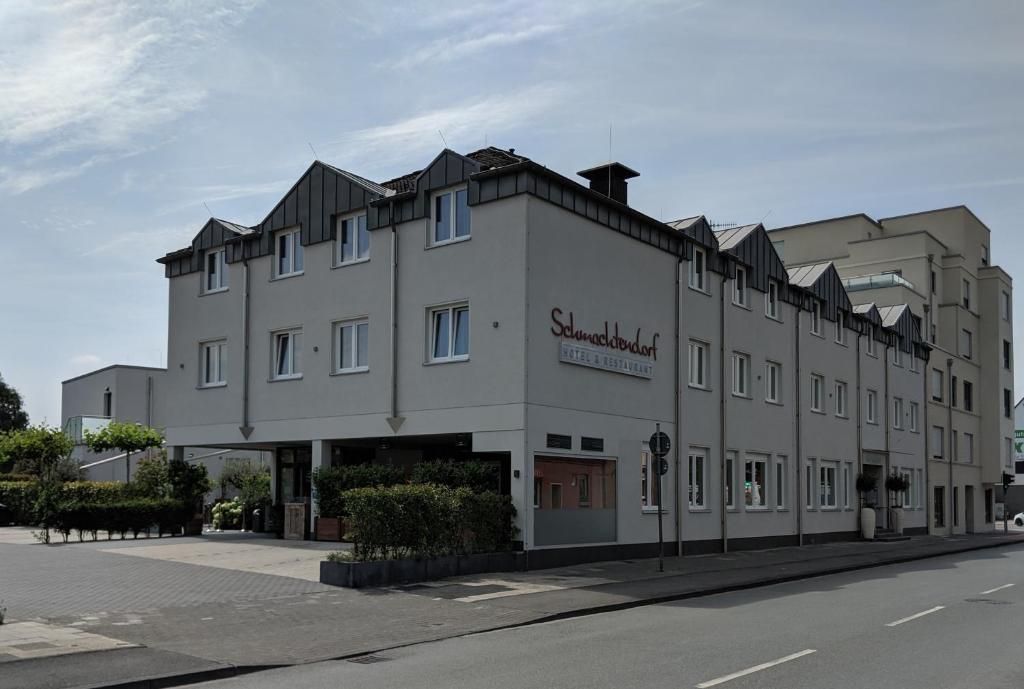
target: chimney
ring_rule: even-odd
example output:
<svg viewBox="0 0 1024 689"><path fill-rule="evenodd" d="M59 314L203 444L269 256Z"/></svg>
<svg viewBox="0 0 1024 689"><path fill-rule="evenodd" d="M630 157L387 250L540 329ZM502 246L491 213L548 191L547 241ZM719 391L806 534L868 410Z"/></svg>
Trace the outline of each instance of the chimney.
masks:
<svg viewBox="0 0 1024 689"><path fill-rule="evenodd" d="M618 162L611 162L580 171L576 174L590 181L590 189L595 191L623 204L627 205L627 179L639 176L639 173Z"/></svg>

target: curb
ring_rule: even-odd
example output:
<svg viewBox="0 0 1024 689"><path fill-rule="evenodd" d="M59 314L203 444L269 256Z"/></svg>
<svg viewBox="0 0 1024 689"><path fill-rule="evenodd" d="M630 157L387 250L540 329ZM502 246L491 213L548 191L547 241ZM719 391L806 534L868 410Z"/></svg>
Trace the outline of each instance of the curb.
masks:
<svg viewBox="0 0 1024 689"><path fill-rule="evenodd" d="M521 628L538 624L565 620L671 602L757 588L826 576L970 552L1024 544L1023 538L972 545L934 553L899 556L886 560L840 566L819 571L789 574L737 584L710 587L688 591L577 609L539 616L533 620L462 633L428 641L417 641L345 654L304 663L263 665L231 665L178 674L169 674L105 684L94 684L76 689L163 689L241 676L263 671L325 662L349 660L423 644L467 637L474 635Z"/></svg>

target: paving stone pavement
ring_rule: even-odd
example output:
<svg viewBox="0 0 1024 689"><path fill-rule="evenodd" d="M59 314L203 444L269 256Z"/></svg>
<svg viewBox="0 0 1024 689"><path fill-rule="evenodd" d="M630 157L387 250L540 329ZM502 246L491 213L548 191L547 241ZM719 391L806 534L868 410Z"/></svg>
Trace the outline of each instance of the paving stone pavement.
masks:
<svg viewBox="0 0 1024 689"><path fill-rule="evenodd" d="M130 643L88 632L78 627L63 627L37 622L21 622L0 625L0 662L37 658L93 651L104 651L132 647Z"/></svg>

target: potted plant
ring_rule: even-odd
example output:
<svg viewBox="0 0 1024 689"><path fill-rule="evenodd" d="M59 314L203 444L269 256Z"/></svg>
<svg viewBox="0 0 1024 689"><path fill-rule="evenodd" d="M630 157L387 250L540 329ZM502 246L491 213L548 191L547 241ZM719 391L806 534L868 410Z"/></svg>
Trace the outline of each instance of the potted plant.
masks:
<svg viewBox="0 0 1024 689"><path fill-rule="evenodd" d="M909 489L910 483L908 477L895 471L886 477L885 484L885 488L894 496L891 502L890 514L892 515L892 530L899 534L903 534L902 494Z"/></svg>
<svg viewBox="0 0 1024 689"><path fill-rule="evenodd" d="M870 476L862 473L857 476L856 483L856 488L861 497L862 506L860 512L861 536L867 540L873 540L874 536L876 521L876 516L873 504L868 504L868 500L867 495L875 492L877 485L877 480L874 476Z"/></svg>
<svg viewBox="0 0 1024 689"><path fill-rule="evenodd" d="M344 534L344 523L343 519L344 509L342 494L345 489L345 470L341 466L332 468L320 468L313 471L312 480L315 501L317 509L317 515L314 521L314 536L317 541L340 541Z"/></svg>

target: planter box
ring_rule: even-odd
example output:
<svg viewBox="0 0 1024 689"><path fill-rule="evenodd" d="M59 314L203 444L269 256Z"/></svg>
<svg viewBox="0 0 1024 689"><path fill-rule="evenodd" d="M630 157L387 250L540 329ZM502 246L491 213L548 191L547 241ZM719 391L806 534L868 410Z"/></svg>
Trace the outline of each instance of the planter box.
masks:
<svg viewBox="0 0 1024 689"><path fill-rule="evenodd" d="M328 541L337 542L342 540L345 529L345 524L343 518L333 517L318 517L315 518L315 540L320 541Z"/></svg>
<svg viewBox="0 0 1024 689"><path fill-rule="evenodd" d="M524 570L526 566L525 552L510 552L437 557L419 560L415 559L389 560L362 562L338 562L320 561L320 583L344 587L361 588L408 584L454 576L503 571L515 571Z"/></svg>

